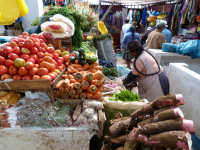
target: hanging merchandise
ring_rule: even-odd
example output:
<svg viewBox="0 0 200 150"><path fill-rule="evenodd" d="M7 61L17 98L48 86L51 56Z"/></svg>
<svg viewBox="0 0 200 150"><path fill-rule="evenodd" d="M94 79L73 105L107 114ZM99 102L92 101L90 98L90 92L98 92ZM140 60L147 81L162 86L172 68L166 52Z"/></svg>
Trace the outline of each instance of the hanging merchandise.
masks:
<svg viewBox="0 0 200 150"><path fill-rule="evenodd" d="M11 0L7 1L3 0L0 0L1 7L0 12L0 25L9 25L13 23L20 17L22 17L28 14L29 10L24 0Z"/></svg>
<svg viewBox="0 0 200 150"><path fill-rule="evenodd" d="M140 24L145 25L146 21L146 15L147 11L148 10L144 9L142 15L142 23Z"/></svg>
<svg viewBox="0 0 200 150"><path fill-rule="evenodd" d="M133 17L133 10L129 10L129 12L127 18L128 19L131 21L133 20L132 15Z"/></svg>
<svg viewBox="0 0 200 150"><path fill-rule="evenodd" d="M61 6L64 6L65 2L65 0L56 0L57 4Z"/></svg>
<svg viewBox="0 0 200 150"><path fill-rule="evenodd" d="M166 12L164 10L165 9L165 6L163 6L163 11L160 14L158 13L155 14L158 15L157 17L157 19L166 19L167 15ZM159 14L159 15L158 14Z"/></svg>
<svg viewBox="0 0 200 150"><path fill-rule="evenodd" d="M114 26L112 25L116 25L116 27L121 29L123 24L123 16L121 11L117 11L114 13L110 13L109 15L108 24Z"/></svg>

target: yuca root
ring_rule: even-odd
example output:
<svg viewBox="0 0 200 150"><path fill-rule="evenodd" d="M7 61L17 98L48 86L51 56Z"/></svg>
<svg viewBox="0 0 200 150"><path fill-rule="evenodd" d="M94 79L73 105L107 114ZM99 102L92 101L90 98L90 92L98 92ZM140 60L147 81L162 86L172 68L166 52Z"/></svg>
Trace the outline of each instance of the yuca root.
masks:
<svg viewBox="0 0 200 150"><path fill-rule="evenodd" d="M154 111L154 115L156 115L161 112L166 110L178 108L177 106L173 107L167 107L161 108L157 110Z"/></svg>
<svg viewBox="0 0 200 150"><path fill-rule="evenodd" d="M126 135L123 135L121 136L114 137L110 136L104 136L104 139L108 142L110 142L116 144L125 144L126 140Z"/></svg>
<svg viewBox="0 0 200 150"><path fill-rule="evenodd" d="M184 117L183 112L179 109L181 108L177 108L173 109L169 109L161 112L156 115L155 115L153 119L154 119L154 122L160 121L164 120L173 119L183 118Z"/></svg>
<svg viewBox="0 0 200 150"><path fill-rule="evenodd" d="M185 104L185 101L182 95L180 94L176 94L178 95L171 95L163 96L159 97L152 102L148 104L147 104L138 110L131 114L131 117L134 119L141 115L150 114L152 114L156 109L157 111L157 108L167 107L168 106L181 105Z"/></svg>
<svg viewBox="0 0 200 150"><path fill-rule="evenodd" d="M177 130L186 131L192 133L192 134L195 133L194 125L192 121L190 120L176 119L178 120L167 120L153 123L145 125L141 128L139 128L140 135L141 134L150 135L159 133L164 132Z"/></svg>
<svg viewBox="0 0 200 150"><path fill-rule="evenodd" d="M138 150L139 149L139 145L140 145L138 141L136 140L132 141L126 140L126 142L124 146L124 150Z"/></svg>
<svg viewBox="0 0 200 150"><path fill-rule="evenodd" d="M123 117L110 120L111 125L117 122L125 120L130 118L132 117L127 116L129 117Z"/></svg>
<svg viewBox="0 0 200 150"><path fill-rule="evenodd" d="M189 143L188 145L189 140L188 138L192 136L188 133L183 132L185 131L168 131L170 132L165 132L158 134L153 135L149 137L146 136L142 134L139 134L137 140L138 138L138 141L144 144L152 147L165 148L169 147L172 148L178 148L189 149Z"/></svg>
<svg viewBox="0 0 200 150"><path fill-rule="evenodd" d="M152 118L149 118L138 123L138 126L141 127L147 124L155 122L154 121L153 116Z"/></svg>
<svg viewBox="0 0 200 150"><path fill-rule="evenodd" d="M112 136L116 136L123 135L127 132L125 131L132 129L134 127L136 127L138 122L135 120L131 120L133 119L129 118L118 122L116 122L112 125L111 126L109 129L109 131L111 135Z"/></svg>

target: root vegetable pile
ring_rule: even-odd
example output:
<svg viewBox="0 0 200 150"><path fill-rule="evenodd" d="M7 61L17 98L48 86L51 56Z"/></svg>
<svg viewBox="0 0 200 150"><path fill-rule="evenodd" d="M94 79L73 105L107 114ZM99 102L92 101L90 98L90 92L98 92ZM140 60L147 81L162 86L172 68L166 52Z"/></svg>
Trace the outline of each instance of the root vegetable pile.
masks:
<svg viewBox="0 0 200 150"><path fill-rule="evenodd" d="M142 149L155 150L160 150L173 149L171 150L180 149L191 149L192 142L191 141L191 134L195 133L194 125L192 120L188 120L184 119L184 116L178 105L184 105L185 101L181 94L175 95L170 95L159 97L152 102L144 106L140 109L132 113L131 116L125 117L121 115L117 114L114 119L110 121L111 125L109 129L109 134L104 137L105 143L101 150L110 150L114 149L127 150L138 150Z"/></svg>
<svg viewBox="0 0 200 150"><path fill-rule="evenodd" d="M57 98L61 98L66 99L70 98L71 99L91 99L95 100L102 101L103 81L102 67L97 63L95 58L90 58L88 55L86 59L86 54L83 48L79 48L79 52L74 52L73 54L69 54L71 55L70 61L66 62L66 69L67 67L65 74L62 75L62 79L57 83L55 88L54 91L54 96Z"/></svg>

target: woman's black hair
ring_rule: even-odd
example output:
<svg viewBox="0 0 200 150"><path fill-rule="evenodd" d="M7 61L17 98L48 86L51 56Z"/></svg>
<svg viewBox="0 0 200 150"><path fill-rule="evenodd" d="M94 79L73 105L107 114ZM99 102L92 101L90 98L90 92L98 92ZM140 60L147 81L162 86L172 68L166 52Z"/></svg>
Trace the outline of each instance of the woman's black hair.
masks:
<svg viewBox="0 0 200 150"><path fill-rule="evenodd" d="M129 29L131 33L132 31L132 37L134 41L134 35L135 31L136 31L134 26L131 26Z"/></svg>

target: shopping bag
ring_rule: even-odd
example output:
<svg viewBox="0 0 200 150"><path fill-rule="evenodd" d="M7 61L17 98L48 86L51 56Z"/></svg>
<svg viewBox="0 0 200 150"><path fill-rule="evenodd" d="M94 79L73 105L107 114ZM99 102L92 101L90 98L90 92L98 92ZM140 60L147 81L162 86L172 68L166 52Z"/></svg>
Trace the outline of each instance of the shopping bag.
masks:
<svg viewBox="0 0 200 150"><path fill-rule="evenodd" d="M18 2L15 0L0 0L0 25L9 25L15 22L15 20L17 20L20 14L20 11L18 6Z"/></svg>
<svg viewBox="0 0 200 150"><path fill-rule="evenodd" d="M26 4L25 0L17 0L20 13L19 17L22 17L28 14L29 10Z"/></svg>

